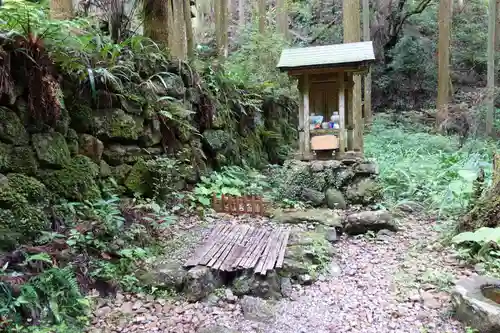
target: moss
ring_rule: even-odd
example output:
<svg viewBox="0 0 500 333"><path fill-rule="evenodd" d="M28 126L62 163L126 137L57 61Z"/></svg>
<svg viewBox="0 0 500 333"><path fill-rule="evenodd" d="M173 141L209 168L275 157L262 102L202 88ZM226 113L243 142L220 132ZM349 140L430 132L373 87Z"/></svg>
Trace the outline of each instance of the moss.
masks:
<svg viewBox="0 0 500 333"><path fill-rule="evenodd" d="M103 160L101 160L100 163L100 176L104 178L108 177L112 175L112 171L110 166Z"/></svg>
<svg viewBox="0 0 500 333"><path fill-rule="evenodd" d="M121 138L134 140L138 139L142 131L142 121L124 113L122 110L118 110L113 113L109 126L110 132L110 137L117 138Z"/></svg>
<svg viewBox="0 0 500 333"><path fill-rule="evenodd" d="M57 120L54 127L56 131L60 133L64 136L66 136L68 132L71 119L70 118L69 113L64 107L63 109L62 107L60 116Z"/></svg>
<svg viewBox="0 0 500 333"><path fill-rule="evenodd" d="M17 173L23 173L29 175L36 175L38 168L38 162L32 147L28 146L24 146L20 147L14 147L11 152L9 159L9 164L8 169Z"/></svg>
<svg viewBox="0 0 500 333"><path fill-rule="evenodd" d="M33 135L33 144L39 160L44 164L50 166L55 166L60 167L68 163L70 159L70 153L65 139L63 135L57 132L51 133L38 133Z"/></svg>
<svg viewBox="0 0 500 333"><path fill-rule="evenodd" d="M79 132L88 132L92 126L92 122L93 112L91 108L83 103L75 103L72 107L70 111L71 123L72 128L73 128Z"/></svg>
<svg viewBox="0 0 500 333"><path fill-rule="evenodd" d="M122 164L112 168L112 175L115 179L118 184L122 185L124 184L127 177L132 168L132 166L126 164Z"/></svg>
<svg viewBox="0 0 500 333"><path fill-rule="evenodd" d="M47 202L50 197L50 194L44 184L35 178L28 176L24 174L15 173L7 174L8 183L9 187L15 192L21 195L31 202Z"/></svg>
<svg viewBox="0 0 500 333"><path fill-rule="evenodd" d="M150 190L148 184L149 174L149 170L148 166L144 160L140 158L134 165L130 171L125 181L125 186L130 190L136 193L143 195L151 191Z"/></svg>
<svg viewBox="0 0 500 333"><path fill-rule="evenodd" d="M47 216L44 212L44 206L34 205L16 205L11 210L14 219L10 221L16 223L13 225L7 222L6 226L22 235L20 241L25 242L29 240L33 240L43 231L49 230L50 226L50 222Z"/></svg>
<svg viewBox="0 0 500 333"><path fill-rule="evenodd" d="M43 171L40 177L47 187L49 189L60 196L73 200L89 200L91 201L99 199L101 196L98 184L97 184L96 180L99 174L99 166L94 163L90 158L82 155L76 155L62 170L48 171Z"/></svg>
<svg viewBox="0 0 500 333"><path fill-rule="evenodd" d="M71 156L74 156L78 154L79 148L79 143L78 136L77 132L73 129L69 128L66 137L67 146Z"/></svg>
<svg viewBox="0 0 500 333"><path fill-rule="evenodd" d="M10 165L10 158L12 150L12 146L10 145L4 144L0 142L0 172L7 172Z"/></svg>
<svg viewBox="0 0 500 333"><path fill-rule="evenodd" d="M29 137L23 124L18 117L15 112L8 109L4 107L0 107L0 140L17 145L26 145L29 141Z"/></svg>

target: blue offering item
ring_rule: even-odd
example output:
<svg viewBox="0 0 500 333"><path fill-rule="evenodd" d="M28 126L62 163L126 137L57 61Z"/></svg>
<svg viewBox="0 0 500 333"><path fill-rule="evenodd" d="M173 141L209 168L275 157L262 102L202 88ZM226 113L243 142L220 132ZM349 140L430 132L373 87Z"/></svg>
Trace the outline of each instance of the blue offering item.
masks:
<svg viewBox="0 0 500 333"><path fill-rule="evenodd" d="M320 123L321 124L323 120L324 117L322 116L311 116L310 119L311 124L316 124Z"/></svg>

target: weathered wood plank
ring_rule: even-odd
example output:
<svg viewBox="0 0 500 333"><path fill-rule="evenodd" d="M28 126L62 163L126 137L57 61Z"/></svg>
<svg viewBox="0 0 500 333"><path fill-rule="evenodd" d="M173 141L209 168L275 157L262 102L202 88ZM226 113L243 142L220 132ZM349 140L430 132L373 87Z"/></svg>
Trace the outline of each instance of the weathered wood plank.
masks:
<svg viewBox="0 0 500 333"><path fill-rule="evenodd" d="M263 275L265 275L268 269L267 267L271 265L271 263L273 260L273 253L275 253L275 250L278 242L281 235L280 230L275 230L273 232L268 245L267 252L262 258L262 262L261 268L258 272Z"/></svg>
<svg viewBox="0 0 500 333"><path fill-rule="evenodd" d="M268 260L266 262L265 267L264 267L266 271L271 270L273 269L277 260L278 256L284 236L284 232L281 228L277 230L277 234L275 243L273 243L272 249L271 249Z"/></svg>
<svg viewBox="0 0 500 333"><path fill-rule="evenodd" d="M260 239L256 245L254 249L249 255L247 259L243 264L243 265L239 264L244 268L250 268L254 267L260 257L260 256L264 250L270 234L267 230L265 230Z"/></svg>
<svg viewBox="0 0 500 333"><path fill-rule="evenodd" d="M239 237L235 240L234 244L230 250L227 253L220 266L217 265L213 267L224 271L229 270L227 269L231 267L231 265L235 258L242 249L242 245L248 232L251 226L247 225L242 225L240 228L240 233Z"/></svg>
<svg viewBox="0 0 500 333"><path fill-rule="evenodd" d="M251 227L251 229L247 234L243 245L244 247L240 253L239 253L237 259L236 257L231 265L231 267L237 267L239 263L241 260L249 250L253 244L253 241L258 234L259 234L260 230L259 228Z"/></svg>
<svg viewBox="0 0 500 333"><path fill-rule="evenodd" d="M226 230L225 228L225 232L218 237L217 238L214 243L213 247L208 251L206 253L200 260L199 263L201 265L206 265L218 251L225 241L231 234L233 230L233 228L230 224Z"/></svg>
<svg viewBox="0 0 500 333"><path fill-rule="evenodd" d="M218 236L226 230L228 226L223 224L217 224L209 236L202 246L198 248L195 252L186 262L183 266L194 266L198 264L198 263L205 253L209 251L213 247L214 243Z"/></svg>
<svg viewBox="0 0 500 333"><path fill-rule="evenodd" d="M258 273L262 271L265 265L266 260L272 245L272 243L274 239L274 235L273 231L271 231L267 242L265 248L257 262L255 268L255 272Z"/></svg>
<svg viewBox="0 0 500 333"><path fill-rule="evenodd" d="M246 250L239 260L233 264L233 267L244 267L244 265L247 261L257 246L264 235L266 230L262 229L256 229L256 232L253 238L250 240L246 246L247 248Z"/></svg>
<svg viewBox="0 0 500 333"><path fill-rule="evenodd" d="M232 271L236 267L244 252L248 250L248 247L253 237L258 229L252 226L250 226L247 231L247 232L244 237L236 247L230 259L226 261L225 270L228 271Z"/></svg>
<svg viewBox="0 0 500 333"><path fill-rule="evenodd" d="M217 262L220 256L225 252L228 247L232 247L234 245L234 241L239 235L240 229L238 226L234 226L231 233L225 240L222 245L217 252L212 257L212 258L207 264L208 267L213 267Z"/></svg>
<svg viewBox="0 0 500 333"><path fill-rule="evenodd" d="M284 258L287 246L290 233L290 229L288 227L285 232L284 238L280 250L276 264L276 268L282 268L284 260Z"/></svg>

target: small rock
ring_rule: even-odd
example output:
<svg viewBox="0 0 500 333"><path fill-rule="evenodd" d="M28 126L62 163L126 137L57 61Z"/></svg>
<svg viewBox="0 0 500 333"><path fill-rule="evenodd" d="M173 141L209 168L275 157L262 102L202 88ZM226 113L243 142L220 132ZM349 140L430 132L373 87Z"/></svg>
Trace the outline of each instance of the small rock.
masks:
<svg viewBox="0 0 500 333"><path fill-rule="evenodd" d="M253 320L263 322L267 322L273 319L275 315L275 311L274 307L267 301L259 298L248 296L243 296L240 302L243 314L244 317L249 320Z"/></svg>
<svg viewBox="0 0 500 333"><path fill-rule="evenodd" d="M230 303L234 303L237 299L237 298L233 293L231 289L225 289L225 300Z"/></svg>
<svg viewBox="0 0 500 333"><path fill-rule="evenodd" d="M431 309L437 309L441 307L441 305L439 301L430 293L425 291L421 291L420 293L424 306Z"/></svg>

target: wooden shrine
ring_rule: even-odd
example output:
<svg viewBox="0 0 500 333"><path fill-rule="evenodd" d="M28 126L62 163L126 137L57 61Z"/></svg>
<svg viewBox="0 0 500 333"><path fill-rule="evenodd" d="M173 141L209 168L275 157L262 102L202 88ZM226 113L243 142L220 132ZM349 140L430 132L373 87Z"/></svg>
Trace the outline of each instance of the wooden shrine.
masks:
<svg viewBox="0 0 500 333"><path fill-rule="evenodd" d="M283 50L277 67L282 71L286 71L291 76L298 78L298 87L300 95L299 106L299 151L296 157L302 160L340 158L346 151L362 153L363 141L363 113L361 103L355 103L355 98L361 100L362 96L357 96L354 87L354 76L367 73L370 65L375 59L373 45L371 41L287 49ZM359 94L362 89L358 88Z"/></svg>

